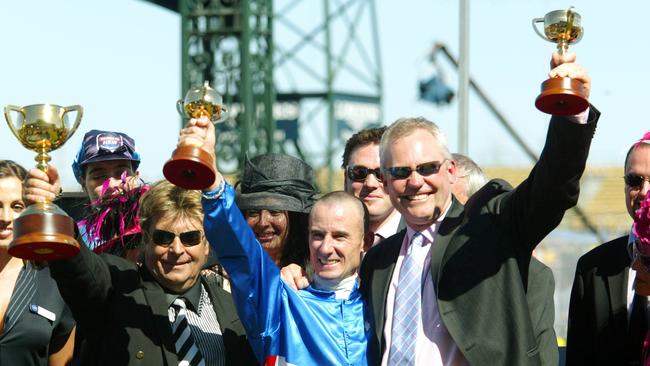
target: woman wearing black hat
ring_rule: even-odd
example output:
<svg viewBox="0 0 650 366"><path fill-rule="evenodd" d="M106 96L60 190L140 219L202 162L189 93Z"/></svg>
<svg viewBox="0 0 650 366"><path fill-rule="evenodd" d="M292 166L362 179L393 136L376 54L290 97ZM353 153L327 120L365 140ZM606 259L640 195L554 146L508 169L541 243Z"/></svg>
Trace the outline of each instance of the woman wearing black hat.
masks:
<svg viewBox="0 0 650 366"><path fill-rule="evenodd" d="M282 267L294 262L303 267L307 266L309 256L307 234L308 214L315 199L317 191L313 183L313 172L311 167L301 160L287 155L277 154L264 154L250 159L246 159L242 177L239 183L240 191L237 195L236 202L259 241L278 266Z"/></svg>

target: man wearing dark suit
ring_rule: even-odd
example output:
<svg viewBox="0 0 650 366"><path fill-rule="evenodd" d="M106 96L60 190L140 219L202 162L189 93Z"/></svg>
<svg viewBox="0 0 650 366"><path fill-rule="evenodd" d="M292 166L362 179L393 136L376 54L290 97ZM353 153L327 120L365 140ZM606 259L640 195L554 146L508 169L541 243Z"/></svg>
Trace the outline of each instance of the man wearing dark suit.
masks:
<svg viewBox="0 0 650 366"><path fill-rule="evenodd" d="M203 215L200 192L181 189L166 181L161 181L151 187L142 199L140 216L143 235L143 258L141 266L120 257L108 254L97 255L82 244L80 253L72 258L50 262L51 275L56 281L61 293L86 337L81 356L82 365L257 365L230 295L213 282L199 275L206 261L209 246L202 229ZM32 169L27 186L31 193L51 199L59 184L56 169L51 167L47 174Z"/></svg>
<svg viewBox="0 0 650 366"><path fill-rule="evenodd" d="M559 356L554 325L554 297L555 283L552 270L532 255L527 271L522 272L522 280L530 313L531 320L537 341L541 363L545 365L557 365L559 361ZM479 166L471 158L455 152L452 156L456 164L456 180L452 186L452 193L461 204L465 205L465 212L468 217L474 215L473 211L476 206L480 215L480 208L492 198L498 195L513 190L512 185L502 180L498 180L498 184L489 184L486 189L478 191L487 184L488 178Z"/></svg>
<svg viewBox="0 0 650 366"><path fill-rule="evenodd" d="M451 187L456 167L447 148L445 138L434 124L421 118L397 120L383 136L380 152L385 186L394 206L405 217L407 229L385 240L367 253L361 267L362 291L369 305L370 319L374 321L375 333L370 346L371 356L384 365L412 364L497 365L541 365L538 347L526 298L521 274L526 272L533 248L561 221L564 211L577 203L580 177L584 169L592 136L599 114L592 106L587 113L566 118L554 117L551 121L545 147L537 164L527 179L513 191L497 195L475 208L472 216L466 215L464 208L452 197ZM570 76L583 82L588 96L590 80L582 68L574 63L574 55L559 56L555 54L552 63L556 66L550 73L551 77Z"/></svg>
<svg viewBox="0 0 650 366"><path fill-rule="evenodd" d="M641 350L646 327L637 328L644 320L633 322L633 314L636 303L632 283L636 272L631 269L632 259L632 246L636 237L631 233L598 246L581 257L578 262L570 300L567 343L567 365L639 365L641 360ZM625 201L628 212L632 218L640 203L645 199L650 187L648 180L650 176L650 142L645 136L628 150L624 166L625 178ZM646 311L642 311L640 316L647 319ZM642 305L636 308L646 308Z"/></svg>

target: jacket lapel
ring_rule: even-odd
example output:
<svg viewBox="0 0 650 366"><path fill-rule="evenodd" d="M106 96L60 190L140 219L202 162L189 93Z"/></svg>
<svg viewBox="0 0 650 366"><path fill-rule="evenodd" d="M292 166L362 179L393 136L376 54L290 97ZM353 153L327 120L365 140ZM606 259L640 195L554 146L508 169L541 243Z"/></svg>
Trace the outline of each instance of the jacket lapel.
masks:
<svg viewBox="0 0 650 366"><path fill-rule="evenodd" d="M379 244L384 246L379 258L372 279L372 306L374 314L375 328L377 339L383 340L383 331L385 320L385 308L387 296L392 276L405 234L407 230L404 229Z"/></svg>
<svg viewBox="0 0 650 366"><path fill-rule="evenodd" d="M431 249L431 259L430 263L431 273L436 292L438 294L438 284L441 277L441 273L447 260L462 246L462 241L451 241L463 218L464 208L455 198L452 198L452 203L450 208L439 228Z"/></svg>
<svg viewBox="0 0 650 366"><path fill-rule="evenodd" d="M615 315L614 319L620 319L614 325L618 334L622 336L627 335L627 316L616 316L616 314L621 313L627 314L627 295L628 281L634 280L629 278L630 258L627 249L627 236L621 238L621 242L618 246L622 249L615 255L617 256L606 262L604 267L599 270L599 276L605 277L606 286L608 295L608 299L610 307L610 313Z"/></svg>
<svg viewBox="0 0 650 366"><path fill-rule="evenodd" d="M172 341L171 326L169 321L168 308L165 299L165 294L162 288L151 276L147 269L143 265L139 269L142 279L142 287L148 305L150 306L153 317L153 326L162 339L162 344L164 351L164 356L170 365L178 362L175 350L175 346Z"/></svg>

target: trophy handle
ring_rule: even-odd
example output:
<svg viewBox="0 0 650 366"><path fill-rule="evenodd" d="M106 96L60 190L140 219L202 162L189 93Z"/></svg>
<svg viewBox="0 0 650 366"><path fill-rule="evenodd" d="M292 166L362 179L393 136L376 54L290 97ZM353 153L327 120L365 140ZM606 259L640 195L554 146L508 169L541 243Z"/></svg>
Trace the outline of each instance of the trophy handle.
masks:
<svg viewBox="0 0 650 366"><path fill-rule="evenodd" d="M72 136L78 127L81 121L83 114L83 108L79 105L74 105L72 106L64 107L64 111L63 115L71 111L76 111L76 118L73 126L71 130L70 130L66 139L66 141Z"/></svg>
<svg viewBox="0 0 650 366"><path fill-rule="evenodd" d="M567 22L569 25L569 29L566 31L570 33L574 25L576 12L574 7L570 7L567 11ZM577 36L575 40L574 39L572 43L578 43L581 39L583 35L583 31L579 31Z"/></svg>
<svg viewBox="0 0 650 366"><path fill-rule="evenodd" d="M537 34L539 36L543 39L547 41L549 41L549 39L544 34L540 32L536 24L539 23L544 23L544 18L535 18L532 20L532 24L533 28Z"/></svg>
<svg viewBox="0 0 650 366"><path fill-rule="evenodd" d="M184 109L184 101L182 100L178 100L176 104L176 107L178 112L181 116L185 118L189 118L187 114Z"/></svg>
<svg viewBox="0 0 650 366"><path fill-rule="evenodd" d="M19 113L23 115L23 118L25 118L25 113L23 108L18 106L12 105L6 105L4 111L5 118L13 134L20 140L20 138L18 132L15 128L13 120L11 118L11 112L14 111Z"/></svg>
<svg viewBox="0 0 650 366"><path fill-rule="evenodd" d="M224 107L222 106L221 112L219 118L211 122L215 125L223 122L227 120L229 116L229 114L228 110Z"/></svg>

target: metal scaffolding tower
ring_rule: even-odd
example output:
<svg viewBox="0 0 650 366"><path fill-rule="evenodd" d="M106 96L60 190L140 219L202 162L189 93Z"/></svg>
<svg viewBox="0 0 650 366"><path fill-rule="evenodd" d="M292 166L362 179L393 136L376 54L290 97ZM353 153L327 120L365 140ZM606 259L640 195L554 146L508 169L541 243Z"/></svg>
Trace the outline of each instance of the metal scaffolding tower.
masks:
<svg viewBox="0 0 650 366"><path fill-rule="evenodd" d="M332 190L332 171L339 163L337 154L341 149L350 134L370 125L378 125L383 122L381 108L382 86L381 60L378 34L379 34L374 0L323 0L319 2L312 0L278 0L275 15L275 52L274 59L276 91L279 103L292 103L298 107L298 121L301 128L301 139L292 141L297 154L314 166L326 167L328 171L326 190Z"/></svg>
<svg viewBox="0 0 650 366"><path fill-rule="evenodd" d="M220 163L225 164L237 160L241 163L246 152L254 153L274 150L274 121L272 115L273 99L273 83L272 0L251 0L247 1L227 0L181 0L178 2L181 19L182 96L192 86L200 85L207 79L224 97L224 102L229 108L231 117L225 123L218 126L217 144Z"/></svg>
<svg viewBox="0 0 650 366"><path fill-rule="evenodd" d="M218 151L220 163L227 166L225 170L236 170L245 153L253 155L269 151L285 151L299 156L314 166L328 167L330 172L328 188L331 188L331 169L336 165L335 156L351 132L383 122L381 110L382 83L378 28L374 0L253 0L149 0L154 3L180 13L182 34L182 96L189 87L208 81L224 96L224 101L231 111L229 122L218 125Z"/></svg>

